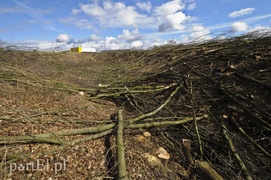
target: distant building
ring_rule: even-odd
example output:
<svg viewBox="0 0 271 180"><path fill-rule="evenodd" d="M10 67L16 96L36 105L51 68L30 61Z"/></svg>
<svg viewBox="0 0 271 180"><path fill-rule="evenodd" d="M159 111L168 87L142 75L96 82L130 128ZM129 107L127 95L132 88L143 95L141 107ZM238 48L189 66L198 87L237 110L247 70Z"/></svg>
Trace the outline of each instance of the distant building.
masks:
<svg viewBox="0 0 271 180"><path fill-rule="evenodd" d="M74 47L76 48L71 48L70 51L73 52L82 52L82 47Z"/></svg>
<svg viewBox="0 0 271 180"><path fill-rule="evenodd" d="M96 48L90 48L82 47L82 52L96 52Z"/></svg>
<svg viewBox="0 0 271 180"><path fill-rule="evenodd" d="M72 48L71 47L70 52L96 52L96 49L94 48L89 48L79 46L79 47Z"/></svg>

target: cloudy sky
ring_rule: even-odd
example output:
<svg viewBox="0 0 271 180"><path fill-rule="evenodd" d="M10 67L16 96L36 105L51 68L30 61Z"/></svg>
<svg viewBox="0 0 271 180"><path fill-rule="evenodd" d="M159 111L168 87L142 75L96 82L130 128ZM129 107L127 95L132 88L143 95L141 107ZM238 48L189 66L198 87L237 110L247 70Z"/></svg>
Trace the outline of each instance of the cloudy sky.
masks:
<svg viewBox="0 0 271 180"><path fill-rule="evenodd" d="M0 0L0 39L11 44L23 45L31 47L36 47L41 50L52 50L56 48L63 49L79 46L95 48L99 51L103 50L137 48L142 48L146 49L155 45L161 45L169 42L186 43L195 40L207 40L219 36L223 38L223 34L232 35L237 35L259 29L267 29L271 27L271 0L173 0L169 1L163 0L104 0L106 1L97 0Z"/></svg>

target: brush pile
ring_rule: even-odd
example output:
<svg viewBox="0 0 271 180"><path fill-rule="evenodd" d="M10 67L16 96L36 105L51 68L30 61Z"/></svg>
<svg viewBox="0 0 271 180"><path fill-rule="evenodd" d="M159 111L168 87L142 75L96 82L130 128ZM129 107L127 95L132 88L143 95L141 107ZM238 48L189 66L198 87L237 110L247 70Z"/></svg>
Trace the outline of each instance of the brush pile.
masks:
<svg viewBox="0 0 271 180"><path fill-rule="evenodd" d="M103 52L95 54L90 58L76 62L72 60L58 60L63 54L42 55L47 57L45 61L38 60L41 56L36 52L32 52L31 57L25 53L15 61L8 60L17 53L13 52L0 51L2 71L0 74L1 82L6 87L0 91L3 96L0 108L3 112L0 116L2 129L0 133L1 150L6 151L6 155L1 157L2 167L8 167L7 162L15 162L35 155L22 156L12 156L20 146L27 150L26 144L31 144L31 148L39 152L39 157L47 152L38 151L37 143L51 144L47 147L51 153L55 152L53 159L58 157L60 150L63 157L70 158L70 170L57 175L47 173L48 177L73 177L119 179L245 179L271 179L271 167L271 36L270 32L255 32L243 36L226 39L221 39L185 45L167 45L144 51L138 50ZM32 105L27 109L20 95L15 103L11 100L13 96L11 88L20 87L21 91L13 93L22 94L34 92L32 102L36 102L36 106ZM26 129L24 134L9 133L14 127L9 127L10 122L19 122L33 129ZM88 168L102 166L100 173L96 170L78 169L79 163L84 164L84 156L93 162ZM69 153L75 148L78 152L87 148L83 153L74 158ZM41 173L30 172L31 177L43 177ZM45 63L47 68L39 72L37 67ZM108 104L103 108L98 104L110 101L116 105ZM54 103L51 107L43 102L50 100ZM35 93L42 95L40 101L36 98ZM105 157L95 163L95 157ZM2 177L13 177L14 174ZM104 114L97 119L98 114ZM39 111L32 110L39 107ZM75 107L78 102L82 104ZM111 113L111 117L105 116Z"/></svg>
<svg viewBox="0 0 271 180"><path fill-rule="evenodd" d="M216 171L226 179L269 179L271 172L271 112L271 38L270 33L263 33L256 32L244 36L221 40L215 40L203 43L196 43L188 45L170 45L154 48L150 51L136 52L125 54L119 54L118 58L125 64L128 58L134 59L133 67L139 69L127 72L124 80L120 79L116 82L112 83L114 88L105 91L94 96L104 97L125 108L133 116L150 113L172 97L165 107L143 121L151 123L155 122L174 121L187 117L193 118L192 123L173 126L165 126L157 128L151 128L150 132L158 138L161 145L166 148L179 164L183 165L190 169L189 163L185 159L183 139L191 140L191 149L193 160L208 161ZM200 122L195 120L196 118L209 116Z"/></svg>

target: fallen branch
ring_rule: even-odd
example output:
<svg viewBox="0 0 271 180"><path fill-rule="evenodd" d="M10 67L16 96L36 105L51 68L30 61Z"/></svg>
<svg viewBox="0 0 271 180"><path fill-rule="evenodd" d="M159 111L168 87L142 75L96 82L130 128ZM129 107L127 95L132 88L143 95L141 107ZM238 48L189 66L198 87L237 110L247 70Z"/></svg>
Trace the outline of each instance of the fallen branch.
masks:
<svg viewBox="0 0 271 180"><path fill-rule="evenodd" d="M133 93L131 93L129 89L125 86L126 89L130 95L129 97L129 95L125 95L125 96L129 101L132 106L136 108L134 109L136 109L140 112L144 111L143 110L143 108L139 106L140 105L136 102L138 101L135 101L135 95L134 97ZM131 95L131 99L130 97Z"/></svg>
<svg viewBox="0 0 271 180"><path fill-rule="evenodd" d="M252 180L252 178L249 172L241 158L237 152L231 139L228 135L227 131L228 131L225 125L223 124L222 123L223 130L223 134L225 138L226 139L229 146L230 150L233 154L241 170L241 171L244 175L246 180Z"/></svg>
<svg viewBox="0 0 271 180"><path fill-rule="evenodd" d="M35 121L34 121L26 115L25 114L10 107L6 106L4 107L6 107L21 114L22 116L31 122L39 126L43 129L50 133L52 136L56 137L56 138L60 144L64 144L63 143L59 136L58 135L47 128Z"/></svg>
<svg viewBox="0 0 271 180"><path fill-rule="evenodd" d="M252 112L260 114L261 116L266 118L267 119L271 118L271 113L263 110L263 109L254 103L250 101L250 100L246 98L242 95L238 94L235 94L235 97L238 98L243 101L247 103L245 104L248 104L250 108L248 109Z"/></svg>
<svg viewBox="0 0 271 180"><path fill-rule="evenodd" d="M63 145L61 146L57 146L50 149L47 153L53 153L53 152L64 148L70 146L80 143L96 139L100 138L111 133L112 133L112 129L99 133L91 135L88 136L88 137L77 139L71 142L66 142L60 145ZM0 166L5 166L5 164L9 164L18 160L24 159L34 155L40 155L44 152L37 152L39 153L22 154L16 155L18 154L13 155L7 154L8 160L3 164ZM40 138L38 139L42 142L46 142L43 140L45 138ZM52 143L56 144L58 142L54 143L52 140ZM45 141L47 142L49 141Z"/></svg>
<svg viewBox="0 0 271 180"><path fill-rule="evenodd" d="M112 133L113 129L111 129L109 130L103 131L103 132L91 135L88 136L83 138L77 139L71 142L67 143L67 145L72 145L77 144L88 141L100 138L109 134Z"/></svg>
<svg viewBox="0 0 271 180"><path fill-rule="evenodd" d="M44 137L28 136L4 136L0 137L0 145L16 144L25 143L43 143L56 144L61 145L66 144L62 141L57 140L59 139L53 138Z"/></svg>
<svg viewBox="0 0 271 180"><path fill-rule="evenodd" d="M236 121L234 117L230 117L231 122L233 123L240 133L246 137L254 146L260 150L269 158L271 158L271 154L268 152L262 147L251 138L239 125Z"/></svg>
<svg viewBox="0 0 271 180"><path fill-rule="evenodd" d="M171 121L152 122L137 124L131 124L127 125L127 128L147 128L159 126L170 125L177 125L186 123L190 122L194 120L194 118L188 117L181 120ZM201 120L208 117L208 115L203 115L205 116L195 118L196 121Z"/></svg>
<svg viewBox="0 0 271 180"><path fill-rule="evenodd" d="M195 129L196 133L199 146L200 154L200 159L202 162L203 150L201 139L199 132L196 118L195 108L194 104L195 106L195 102L194 98L195 100L193 93L193 89L192 80L188 81L190 82L190 92L192 109L193 119Z"/></svg>
<svg viewBox="0 0 271 180"><path fill-rule="evenodd" d="M115 126L115 123L112 123L108 124L100 124L94 127L83 128L79 129L63 130L58 132L54 132L59 136L69 136L74 135L87 134L98 133L111 129ZM52 137L52 134L48 133L44 133L46 134L41 134L35 136L37 137ZM1 140L1 136L0 138Z"/></svg>
<svg viewBox="0 0 271 180"><path fill-rule="evenodd" d="M64 145L68 143L66 142L62 142L55 138L55 135L59 137L64 136L80 135L85 134L92 134L105 132L109 130L112 130L115 125L115 123L110 123L112 124L101 124L94 127L85 128L68 130L64 130L57 132L47 133L34 135L24 136L1 136L0 139L0 145L3 144L25 143L41 142L46 143L61 144L61 143ZM76 142L76 141L77 140L73 141Z"/></svg>
<svg viewBox="0 0 271 180"><path fill-rule="evenodd" d="M239 73L235 72L233 75L239 78L241 78L245 80L249 81L262 86L267 88L271 89L271 86L268 84L262 82L258 80L245 76Z"/></svg>
<svg viewBox="0 0 271 180"><path fill-rule="evenodd" d="M196 160L195 163L196 164L198 168L202 179L205 180L223 180L222 176L217 173L210 165L208 162L204 161L200 161Z"/></svg>
<svg viewBox="0 0 271 180"><path fill-rule="evenodd" d="M127 174L125 160L124 146L123 141L123 134L124 124L123 109L119 109L118 114L118 126L116 139L117 143L117 156L118 166L117 179L121 180L125 180L128 179Z"/></svg>
<svg viewBox="0 0 271 180"><path fill-rule="evenodd" d="M63 145L71 143L69 142L62 142L55 138L56 136L60 137L65 136L79 135L86 134L93 134L88 137L80 139L74 140L73 143L77 143L86 141L91 140L91 138L97 139L96 138L97 134L94 133L106 134L110 133L115 125L115 123L112 123L108 124L100 124L94 127L85 128L77 129L64 130L57 132L47 133L34 135L20 136L1 136L0 139L0 144L5 144L26 143L38 143L38 142ZM136 124L130 124L125 127L126 128L146 128L159 126L170 125L175 125L187 123L193 121L194 118L188 117L184 117L183 119L171 121L151 122ZM203 115L205 116L195 118L196 121L201 120L205 118L208 118L208 115ZM129 120L126 121L129 122Z"/></svg>
<svg viewBox="0 0 271 180"><path fill-rule="evenodd" d="M169 103L171 99L179 90L181 86L177 86L176 88L170 95L165 102L156 109L155 110L145 114L141 115L138 116L129 120L130 125L131 124L139 121L143 119L151 116L156 114L157 113L162 109Z"/></svg>
<svg viewBox="0 0 271 180"><path fill-rule="evenodd" d="M230 94L234 94L229 90L228 91L225 87L224 88L221 84L220 89L223 93L223 94L229 98L241 107L247 114L251 116L255 123L260 123L266 128L270 131L271 131L271 124L270 124L264 120L258 117L254 114L246 107L242 104L235 98L230 95Z"/></svg>
<svg viewBox="0 0 271 180"><path fill-rule="evenodd" d="M138 90L131 90L127 91L127 88L123 89L123 90L121 89L123 88L116 89L115 88L113 92L109 90L99 94L95 94L94 96L89 97L89 99L95 99L105 97L118 97L124 94L131 93L135 94L138 93L145 93L156 92L168 89L171 87L173 87L177 85L177 84L174 83L168 86L156 87L144 89ZM123 91L119 91L120 90L121 90Z"/></svg>

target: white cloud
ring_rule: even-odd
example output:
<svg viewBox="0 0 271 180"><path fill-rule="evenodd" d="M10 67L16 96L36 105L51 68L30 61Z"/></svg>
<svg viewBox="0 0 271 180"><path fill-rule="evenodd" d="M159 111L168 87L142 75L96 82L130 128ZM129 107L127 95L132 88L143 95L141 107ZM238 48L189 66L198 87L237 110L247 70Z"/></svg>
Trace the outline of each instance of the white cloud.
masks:
<svg viewBox="0 0 271 180"><path fill-rule="evenodd" d="M186 7L185 6L182 2L181 0L173 0L171 1L170 1L161 5L161 6L156 7L154 11L155 11L157 15L162 16L166 16L174 13L180 10L182 10Z"/></svg>
<svg viewBox="0 0 271 180"><path fill-rule="evenodd" d="M110 36L111 37L106 37L104 44L104 48L103 49L109 50L113 50L122 49L122 48L121 44L120 44L118 39L114 37ZM103 43L102 41L101 43Z"/></svg>
<svg viewBox="0 0 271 180"><path fill-rule="evenodd" d="M117 38L110 36L108 38L107 36L105 42L108 43L118 43L119 41L118 42Z"/></svg>
<svg viewBox="0 0 271 180"><path fill-rule="evenodd" d="M87 38L75 41L73 40L74 43L79 44L92 44L92 47L94 44L96 48L96 44L103 40L103 38L94 34L92 34L88 37L90 38ZM72 42L67 42L70 43Z"/></svg>
<svg viewBox="0 0 271 180"><path fill-rule="evenodd" d="M238 11L231 12L229 15L229 17L234 18L246 15L253 13L253 11L256 9L254 8L244 8L246 9L242 9Z"/></svg>
<svg viewBox="0 0 271 180"><path fill-rule="evenodd" d="M62 47L62 46L66 48L67 44L65 43L58 43L50 41L31 40L28 40L24 41L20 41L15 43L14 45L20 48L20 49L29 50L31 50L30 51L34 49L44 51L51 51L56 49L56 47ZM67 50L63 48L62 50ZM10 43L12 44L14 43Z"/></svg>
<svg viewBox="0 0 271 180"><path fill-rule="evenodd" d="M189 4L187 8L188 12L190 10L192 10L196 8L196 3L191 3L193 4Z"/></svg>
<svg viewBox="0 0 271 180"><path fill-rule="evenodd" d="M205 39L209 39L208 35L207 37L206 35L210 32L207 30L205 31L197 31L190 34L190 37L193 39L200 39L204 38Z"/></svg>
<svg viewBox="0 0 271 180"><path fill-rule="evenodd" d="M137 23L137 19L136 18L140 16L135 10L134 12L134 7L130 7L132 6L125 8L120 10L120 11L117 12L115 17L116 21L114 23L112 20L111 25L112 25L116 23L117 22L118 22L120 26L130 26L134 24L135 23Z"/></svg>
<svg viewBox="0 0 271 180"><path fill-rule="evenodd" d="M192 29L193 32L190 35L190 36L192 39L203 40L207 40L211 38L208 34L211 32L209 30L204 28L203 26L197 25L195 26L193 26Z"/></svg>
<svg viewBox="0 0 271 180"><path fill-rule="evenodd" d="M56 37L56 42L68 42L70 40L70 36L66 34L59 34L57 38Z"/></svg>
<svg viewBox="0 0 271 180"><path fill-rule="evenodd" d="M112 50L125 49L138 48L143 49L147 49L154 46L155 45L162 45L167 43L167 41L162 41L162 39L158 38L150 38L146 39L142 34L141 35L137 29L130 31L124 28L123 33L116 37L110 36L103 38L100 37L94 34L90 35L90 37L82 40L58 43L58 46L60 46L60 50L65 50L78 46L95 48L98 52L104 50Z"/></svg>
<svg viewBox="0 0 271 180"><path fill-rule="evenodd" d="M173 30L181 30L185 28L182 24L186 19L186 15L185 14L181 12L176 12L178 13L171 14L166 17L166 21L159 26L159 31L162 32Z"/></svg>
<svg viewBox="0 0 271 180"><path fill-rule="evenodd" d="M201 25L194 25L189 28L190 30L185 33L181 34L180 39L182 43L189 43L193 41L198 42L204 41L212 39L212 36L210 34L210 30ZM190 33L190 34L188 33L189 31Z"/></svg>
<svg viewBox="0 0 271 180"><path fill-rule="evenodd" d="M184 22L191 17L185 15L181 10L183 10L185 7L184 3L180 0L174 0L163 4L160 6L156 7L154 11L156 14L156 18L158 23L160 23L159 27L159 31L162 32L167 32L175 30L182 30L186 27L184 27Z"/></svg>
<svg viewBox="0 0 271 180"><path fill-rule="evenodd" d="M131 45L132 48L139 48L143 46L143 45L142 41L138 40L139 41L133 41Z"/></svg>
<svg viewBox="0 0 271 180"><path fill-rule="evenodd" d="M77 14L81 11L79 9L72 9L72 14Z"/></svg>
<svg viewBox="0 0 271 180"><path fill-rule="evenodd" d="M73 23L74 25L82 29L91 29L89 30L93 29L93 25L87 20L89 19L81 19L79 20L75 20Z"/></svg>
<svg viewBox="0 0 271 180"><path fill-rule="evenodd" d="M49 41L41 41L37 42L37 45L39 49L46 49L55 48L55 44Z"/></svg>
<svg viewBox="0 0 271 180"><path fill-rule="evenodd" d="M271 27L261 26L259 25L257 25L250 30L252 31L264 31L269 32L267 31L271 32Z"/></svg>
<svg viewBox="0 0 271 180"><path fill-rule="evenodd" d="M140 2L136 3L136 6L143 10L148 11L146 12L150 12L152 7L151 2L149 1L147 2Z"/></svg>
<svg viewBox="0 0 271 180"><path fill-rule="evenodd" d="M102 39L102 38L94 34L91 34L89 40L92 41L98 41Z"/></svg>
<svg viewBox="0 0 271 180"><path fill-rule="evenodd" d="M131 42L139 40L141 40L145 37L138 31L138 29L133 30L135 31L130 32L129 30L125 29L124 29L122 34L118 36L119 39L123 39L127 42Z"/></svg>
<svg viewBox="0 0 271 180"><path fill-rule="evenodd" d="M203 31L206 29L202 26L200 25L196 25L192 27L192 31L197 31L195 32Z"/></svg>
<svg viewBox="0 0 271 180"><path fill-rule="evenodd" d="M136 11L136 7L134 6L127 6L122 2L121 2L104 1L100 6L98 3L86 4L80 4L79 9L74 9L73 12L75 13L82 12L89 16L90 17L89 22L96 23L98 23L98 26L103 27L137 27L143 24L144 25L148 24L153 21L152 18L151 18L144 14L140 14L140 13Z"/></svg>
<svg viewBox="0 0 271 180"><path fill-rule="evenodd" d="M231 30L235 32L243 32L248 30L248 25L244 22L236 22L231 25Z"/></svg>
<svg viewBox="0 0 271 180"><path fill-rule="evenodd" d="M107 13L97 4L81 4L80 6L80 10L72 10L75 12L79 12L81 11L90 16L100 17L105 15Z"/></svg>
<svg viewBox="0 0 271 180"><path fill-rule="evenodd" d="M123 2L116 2L107 0L105 1L95 1L91 3L79 4L78 8L72 10L72 17L65 18L59 19L59 22L74 25L82 29L97 30L101 28L129 28L152 29L157 29L161 32L170 32L174 31L183 30L188 22L193 18L188 16L181 11L185 9L185 3L190 4L189 9L195 8L195 3L191 0L187 1L181 0L173 0L154 7L152 7L151 1L142 2L138 2L133 6L127 5ZM83 19L78 19L81 15L81 13L88 15Z"/></svg>
<svg viewBox="0 0 271 180"><path fill-rule="evenodd" d="M248 23L252 24L250 23L255 23L257 21L262 20L268 18L270 18L271 16L271 14L266 14L264 15L251 17L251 18L242 19L242 22ZM208 29L213 30L221 29L223 28L227 28L231 27L234 22L226 22L224 23L216 24L209 26L208 25Z"/></svg>

